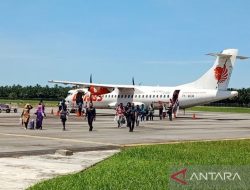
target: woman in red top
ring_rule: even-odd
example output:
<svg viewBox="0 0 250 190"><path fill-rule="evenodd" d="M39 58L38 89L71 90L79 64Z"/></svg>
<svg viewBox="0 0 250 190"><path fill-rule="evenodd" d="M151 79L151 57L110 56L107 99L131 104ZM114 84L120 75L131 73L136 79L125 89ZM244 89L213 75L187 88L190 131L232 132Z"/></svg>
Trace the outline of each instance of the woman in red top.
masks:
<svg viewBox="0 0 250 190"><path fill-rule="evenodd" d="M123 123L124 119L124 114L125 110L123 105L121 102L116 109L116 117L118 117L117 124L118 122L118 128L121 127L121 126L124 122Z"/></svg>

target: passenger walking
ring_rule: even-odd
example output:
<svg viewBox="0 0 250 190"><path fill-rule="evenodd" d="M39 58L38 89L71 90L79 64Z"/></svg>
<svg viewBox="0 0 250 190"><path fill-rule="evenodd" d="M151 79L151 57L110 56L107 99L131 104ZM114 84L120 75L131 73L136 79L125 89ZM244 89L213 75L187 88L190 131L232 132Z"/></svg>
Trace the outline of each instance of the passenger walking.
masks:
<svg viewBox="0 0 250 190"><path fill-rule="evenodd" d="M159 110L159 117L161 121L163 117L163 107L162 103L160 103Z"/></svg>
<svg viewBox="0 0 250 190"><path fill-rule="evenodd" d="M25 129L27 129L30 117L30 111L33 107L29 104L26 104L22 112L21 116L22 120L22 124L26 125L25 126Z"/></svg>
<svg viewBox="0 0 250 190"><path fill-rule="evenodd" d="M58 102L58 112L60 112L62 110L63 104L66 105L65 102L65 100L63 98L62 100Z"/></svg>
<svg viewBox="0 0 250 190"><path fill-rule="evenodd" d="M138 104L135 109L136 114L135 112L136 115L135 116L136 120L135 118L136 124L136 126L139 126L140 119L138 118L140 118L142 113L141 114L141 110Z"/></svg>
<svg viewBox="0 0 250 190"><path fill-rule="evenodd" d="M172 114L173 106L171 98L170 100L167 113L168 113L169 119L171 122L172 120Z"/></svg>
<svg viewBox="0 0 250 190"><path fill-rule="evenodd" d="M125 109L125 113L127 121L127 125L129 128L129 132L133 132L134 127L136 118L136 112L134 104L131 104L129 101Z"/></svg>
<svg viewBox="0 0 250 190"><path fill-rule="evenodd" d="M130 115L131 123L129 132L133 132L136 120L136 109L134 103L132 103L131 106L131 111Z"/></svg>
<svg viewBox="0 0 250 190"><path fill-rule="evenodd" d="M141 106L141 116L140 114L141 118L141 122L145 120L145 118L146 112L145 107L143 103Z"/></svg>
<svg viewBox="0 0 250 190"><path fill-rule="evenodd" d="M152 103L149 107L149 117L150 121L153 121L154 115L154 107Z"/></svg>
<svg viewBox="0 0 250 190"><path fill-rule="evenodd" d="M116 109L116 114L118 126L118 128L122 126L122 125L125 121L124 117L125 109L122 103L120 103Z"/></svg>
<svg viewBox="0 0 250 190"><path fill-rule="evenodd" d="M131 123L131 119L129 118L130 116L131 108L131 104L132 103L128 102L125 108L125 112L126 122L126 126L129 127L130 127Z"/></svg>
<svg viewBox="0 0 250 190"><path fill-rule="evenodd" d="M165 103L163 106L163 119L165 119L167 110L167 107Z"/></svg>
<svg viewBox="0 0 250 190"><path fill-rule="evenodd" d="M36 118L36 129L38 129L42 130L42 127L43 119L45 116L44 109L42 103L40 102L35 113L37 117Z"/></svg>
<svg viewBox="0 0 250 190"><path fill-rule="evenodd" d="M60 112L60 118L63 125L63 131L67 130L66 129L66 124L68 112L67 109L67 105L65 104L65 100L62 100L59 108Z"/></svg>
<svg viewBox="0 0 250 190"><path fill-rule="evenodd" d="M129 131L132 132L131 130L132 126L132 106L130 102L128 102L126 107L125 108L125 114L127 123L127 127L129 127Z"/></svg>
<svg viewBox="0 0 250 190"><path fill-rule="evenodd" d="M81 116L82 112L83 104L83 100L82 95L83 97L83 93L84 92L80 91L76 94L76 103L78 107L77 114L79 116Z"/></svg>
<svg viewBox="0 0 250 190"><path fill-rule="evenodd" d="M90 131L94 130L93 129L93 121L95 120L96 114L96 110L93 106L93 102L92 104L90 101L89 106L86 110L86 116L88 120L89 130Z"/></svg>
<svg viewBox="0 0 250 190"><path fill-rule="evenodd" d="M40 100L39 104L40 103L41 106L42 104L42 110L46 118L45 109L45 105L43 101L44 100Z"/></svg>
<svg viewBox="0 0 250 190"><path fill-rule="evenodd" d="M145 111L146 121L150 120L149 119L149 107L148 104L145 108Z"/></svg>

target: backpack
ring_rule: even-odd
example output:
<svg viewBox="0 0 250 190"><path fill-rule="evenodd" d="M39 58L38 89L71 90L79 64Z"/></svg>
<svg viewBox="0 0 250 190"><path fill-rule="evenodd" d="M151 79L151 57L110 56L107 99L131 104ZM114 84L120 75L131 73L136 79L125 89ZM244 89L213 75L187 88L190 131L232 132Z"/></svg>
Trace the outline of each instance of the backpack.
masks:
<svg viewBox="0 0 250 190"><path fill-rule="evenodd" d="M60 112L60 119L66 119L67 111L63 110Z"/></svg>

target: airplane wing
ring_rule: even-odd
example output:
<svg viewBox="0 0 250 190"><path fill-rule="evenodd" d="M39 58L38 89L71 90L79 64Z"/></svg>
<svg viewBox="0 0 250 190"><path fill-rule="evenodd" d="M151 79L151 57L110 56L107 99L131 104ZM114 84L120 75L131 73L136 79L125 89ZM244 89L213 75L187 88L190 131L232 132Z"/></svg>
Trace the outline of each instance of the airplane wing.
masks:
<svg viewBox="0 0 250 190"><path fill-rule="evenodd" d="M130 89L134 89L134 86L132 85L120 85L110 84L106 84L90 83L76 82L64 81L50 80L47 82L52 83L54 83L68 85L74 85L79 86L83 88L87 88L92 86L99 87L113 88Z"/></svg>
<svg viewBox="0 0 250 190"><path fill-rule="evenodd" d="M104 84L90 83L76 82L64 81L50 80L49 83L54 83L68 85L73 85L78 86L84 88L89 88L89 91L94 94L103 94L108 93L112 91L116 88L121 91L126 90L130 91L131 90L135 91L135 86L133 85L124 85L108 84Z"/></svg>

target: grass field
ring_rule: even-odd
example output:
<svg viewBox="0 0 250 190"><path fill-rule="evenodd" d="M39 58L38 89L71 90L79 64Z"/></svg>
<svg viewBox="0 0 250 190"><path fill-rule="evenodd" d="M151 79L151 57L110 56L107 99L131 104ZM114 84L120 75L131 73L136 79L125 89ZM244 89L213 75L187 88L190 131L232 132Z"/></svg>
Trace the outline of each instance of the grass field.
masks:
<svg viewBox="0 0 250 190"><path fill-rule="evenodd" d="M32 105L33 107L38 105L39 101L40 100L14 100L0 99L0 103L9 104L14 105L12 106L24 107L25 104L28 103ZM57 106L58 102L59 101L44 101L46 107L53 107Z"/></svg>
<svg viewBox="0 0 250 190"><path fill-rule="evenodd" d="M137 190L168 189L168 184L169 176L168 172L169 166L175 165L245 165L250 164L250 140L243 140L239 141L227 141L205 142L158 145L127 148L110 158L84 171L75 174L58 177L54 179L42 182L30 188L30 190L38 190L42 189L65 190L67 189L76 190L84 189L89 190L105 190L112 189L116 190L131 189Z"/></svg>
<svg viewBox="0 0 250 190"><path fill-rule="evenodd" d="M195 107L189 108L186 110L197 111L201 111L216 112L220 112L237 113L250 113L250 108L236 107L222 107L206 106L197 106Z"/></svg>

